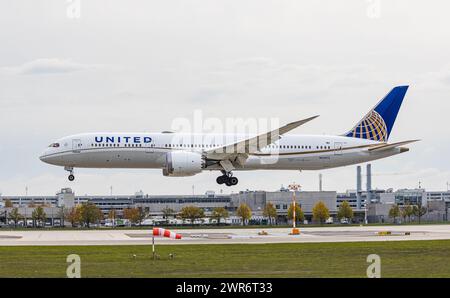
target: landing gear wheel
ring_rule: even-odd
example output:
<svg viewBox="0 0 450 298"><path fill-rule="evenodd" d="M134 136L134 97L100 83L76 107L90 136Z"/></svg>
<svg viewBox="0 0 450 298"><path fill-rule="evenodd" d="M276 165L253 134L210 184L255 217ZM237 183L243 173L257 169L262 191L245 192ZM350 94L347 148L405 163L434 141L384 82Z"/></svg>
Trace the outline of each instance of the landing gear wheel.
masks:
<svg viewBox="0 0 450 298"><path fill-rule="evenodd" d="M238 185L238 180L235 176L234 178L232 172L227 172L223 170L223 172L222 170L223 175L216 178L216 182L219 184L224 184L228 186Z"/></svg>
<svg viewBox="0 0 450 298"><path fill-rule="evenodd" d="M74 168L69 166L65 166L64 169L65 170L69 172L68 180L70 181L74 181L75 177L73 174L74 172Z"/></svg>
<svg viewBox="0 0 450 298"><path fill-rule="evenodd" d="M218 178L217 176L216 182L219 184L224 184L226 182L227 178L227 176L219 176Z"/></svg>

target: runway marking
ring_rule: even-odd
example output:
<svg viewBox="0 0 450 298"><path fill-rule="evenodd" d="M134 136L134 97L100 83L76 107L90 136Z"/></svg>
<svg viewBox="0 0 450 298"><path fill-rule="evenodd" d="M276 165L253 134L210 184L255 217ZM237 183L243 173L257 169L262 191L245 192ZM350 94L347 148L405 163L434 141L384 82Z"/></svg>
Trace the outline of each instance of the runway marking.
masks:
<svg viewBox="0 0 450 298"><path fill-rule="evenodd" d="M0 239L21 239L22 237L22 236L6 235L0 235Z"/></svg>

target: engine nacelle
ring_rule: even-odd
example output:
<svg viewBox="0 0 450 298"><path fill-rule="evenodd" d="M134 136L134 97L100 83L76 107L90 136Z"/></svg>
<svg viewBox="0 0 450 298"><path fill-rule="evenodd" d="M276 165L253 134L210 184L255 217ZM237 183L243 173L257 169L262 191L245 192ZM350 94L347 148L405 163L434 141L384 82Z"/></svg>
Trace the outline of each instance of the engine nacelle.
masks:
<svg viewBox="0 0 450 298"><path fill-rule="evenodd" d="M194 152L176 151L166 153L166 160L165 167L163 170L163 175L166 176L180 177L187 176L192 176L197 174L201 172L205 165L204 160L201 154Z"/></svg>

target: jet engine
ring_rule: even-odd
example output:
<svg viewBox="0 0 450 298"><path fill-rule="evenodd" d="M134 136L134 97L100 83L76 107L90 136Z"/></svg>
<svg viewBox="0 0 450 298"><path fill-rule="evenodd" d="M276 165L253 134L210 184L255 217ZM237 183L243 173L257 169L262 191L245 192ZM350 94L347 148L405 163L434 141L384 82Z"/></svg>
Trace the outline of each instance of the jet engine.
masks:
<svg viewBox="0 0 450 298"><path fill-rule="evenodd" d="M196 152L176 151L166 153L166 160L165 167L163 170L163 175L166 176L180 177L187 176L192 176L196 174L200 173L205 166L205 161L201 154Z"/></svg>

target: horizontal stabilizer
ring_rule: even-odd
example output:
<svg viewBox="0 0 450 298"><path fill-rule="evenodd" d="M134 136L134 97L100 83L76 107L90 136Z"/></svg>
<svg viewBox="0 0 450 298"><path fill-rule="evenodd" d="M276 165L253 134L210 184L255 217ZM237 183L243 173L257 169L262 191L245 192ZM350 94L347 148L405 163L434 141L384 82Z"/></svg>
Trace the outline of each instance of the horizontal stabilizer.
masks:
<svg viewBox="0 0 450 298"><path fill-rule="evenodd" d="M405 141L389 144L382 144L373 146L368 149L370 152L377 151L379 151L391 149L401 146L411 143L416 142L421 140L407 140L409 141Z"/></svg>

